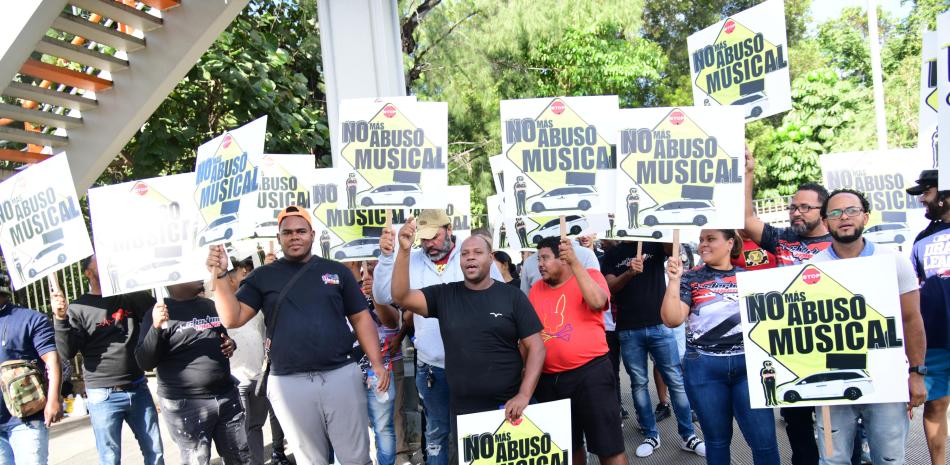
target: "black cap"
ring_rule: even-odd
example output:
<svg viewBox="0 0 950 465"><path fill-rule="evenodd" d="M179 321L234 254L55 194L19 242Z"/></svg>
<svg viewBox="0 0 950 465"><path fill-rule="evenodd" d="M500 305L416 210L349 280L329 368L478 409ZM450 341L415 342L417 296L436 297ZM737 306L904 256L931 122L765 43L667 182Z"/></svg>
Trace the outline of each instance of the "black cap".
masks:
<svg viewBox="0 0 950 465"><path fill-rule="evenodd" d="M931 187L938 187L938 170L932 169L930 170L923 170L920 175L916 185L906 189L906 193L913 195L920 195L926 191Z"/></svg>

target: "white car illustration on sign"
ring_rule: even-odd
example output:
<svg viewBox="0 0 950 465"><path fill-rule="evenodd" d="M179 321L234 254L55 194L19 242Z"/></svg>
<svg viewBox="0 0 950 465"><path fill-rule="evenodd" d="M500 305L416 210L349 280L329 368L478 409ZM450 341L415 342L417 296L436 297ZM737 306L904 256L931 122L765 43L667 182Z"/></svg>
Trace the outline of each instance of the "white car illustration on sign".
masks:
<svg viewBox="0 0 950 465"><path fill-rule="evenodd" d="M660 224L692 224L698 226L702 226L706 224L711 216L716 212L711 202L707 200L680 200L667 203L653 210L645 211L646 215L642 221L645 226L654 226Z"/></svg>
<svg viewBox="0 0 950 465"><path fill-rule="evenodd" d="M201 231L199 238L199 246L203 247L207 244L222 239L230 239L234 233L234 230L237 224L237 217L234 215L225 215L214 221Z"/></svg>
<svg viewBox="0 0 950 465"><path fill-rule="evenodd" d="M912 237L909 227L904 223L883 223L871 227L865 230L864 237L873 242L881 244L890 243L903 244L907 239Z"/></svg>
<svg viewBox="0 0 950 465"><path fill-rule="evenodd" d="M540 227L535 233L532 239L535 244L539 243L544 237L560 236L560 218L549 221ZM569 215L565 217L566 230L568 235L577 235L589 227L586 219L577 215Z"/></svg>
<svg viewBox="0 0 950 465"><path fill-rule="evenodd" d="M180 264L180 260L165 260L147 264L135 270L131 277L127 278L126 283L126 289L134 288L141 284L149 284L163 282L173 282L178 280L181 276L175 267Z"/></svg>
<svg viewBox="0 0 950 465"><path fill-rule="evenodd" d="M379 242L379 238L360 238L347 243L338 249L334 254L334 258L338 260L347 258L358 257L377 257L380 255Z"/></svg>
<svg viewBox="0 0 950 465"><path fill-rule="evenodd" d="M532 198L531 211L537 213L549 210L560 210L577 209L587 211L597 200L597 193L592 186L568 186L553 189L538 197Z"/></svg>
<svg viewBox="0 0 950 465"><path fill-rule="evenodd" d="M364 207L369 207L379 205L402 205L408 207L414 206L422 194L418 185L401 183L402 184L388 184L377 187L361 196L359 204Z"/></svg>
<svg viewBox="0 0 950 465"><path fill-rule="evenodd" d="M863 370L847 369L814 374L789 385L780 388L779 397L787 403L794 403L802 400L817 399L831 399L844 398L850 400L856 400L865 395L873 392L873 384L871 380Z"/></svg>
<svg viewBox="0 0 950 465"><path fill-rule="evenodd" d="M48 246L44 249L32 260L28 266L28 274L31 279L40 273L59 264L65 263L67 256L60 250L64 245L61 241Z"/></svg>

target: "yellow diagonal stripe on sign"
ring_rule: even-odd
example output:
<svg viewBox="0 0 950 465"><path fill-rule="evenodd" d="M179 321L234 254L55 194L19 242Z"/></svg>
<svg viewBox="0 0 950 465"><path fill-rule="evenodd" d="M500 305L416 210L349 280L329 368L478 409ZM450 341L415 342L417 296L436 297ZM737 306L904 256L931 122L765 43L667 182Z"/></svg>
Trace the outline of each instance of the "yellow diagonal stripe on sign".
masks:
<svg viewBox="0 0 950 465"><path fill-rule="evenodd" d="M745 76L751 70L742 65L742 60L738 60L720 67L715 64L706 67L697 74L695 83L697 87L707 94L721 105L730 105L741 97L740 85L736 83L735 77L741 74ZM743 42L754 38L757 33L731 18L725 21L722 28L713 44L714 49L721 47L728 48L734 46L744 47L751 44ZM757 53L752 52L761 58L760 66L764 68L769 60L774 61L779 60L779 51L777 46L763 37L763 48ZM759 76L747 76L740 82L747 82L751 80L764 79L766 72L762 72ZM726 26L731 22L734 26L733 32L729 33ZM730 72L738 63L740 73ZM728 79L726 75L731 75L734 79ZM732 85L725 86L730 80ZM721 73L718 77L713 73ZM785 66L778 66L777 69ZM781 60L785 60L784 56Z"/></svg>
<svg viewBox="0 0 950 465"><path fill-rule="evenodd" d="M535 454L531 454L525 457L521 454L514 456L506 446L510 443L519 446L523 443L527 449L533 438L541 438L545 433L525 415L521 416L521 421L517 426L505 420L493 434L493 438L504 437L506 440L496 442L492 456L478 458L467 463L471 465L496 465L506 463L516 463L520 460L528 460L524 463L539 463L536 458L543 457L547 458L542 461L548 465L567 465L567 461L563 461L563 449L552 440L548 451L545 455L539 451ZM521 447L517 447L510 450L522 451Z"/></svg>

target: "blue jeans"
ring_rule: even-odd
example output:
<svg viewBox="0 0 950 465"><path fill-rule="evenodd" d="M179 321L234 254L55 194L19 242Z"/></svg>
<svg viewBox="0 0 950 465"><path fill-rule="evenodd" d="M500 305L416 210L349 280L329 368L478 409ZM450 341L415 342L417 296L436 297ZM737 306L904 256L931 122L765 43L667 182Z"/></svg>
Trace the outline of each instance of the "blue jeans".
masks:
<svg viewBox="0 0 950 465"><path fill-rule="evenodd" d="M706 355L687 348L683 364L687 392L696 402L693 406L699 418L706 445L706 459L708 465L730 465L730 447L733 430L733 417L737 421L741 431L752 452L755 465L780 465L780 458L776 440L774 415L772 409L751 409L744 354L721 356Z"/></svg>
<svg viewBox="0 0 950 465"><path fill-rule="evenodd" d="M885 403L879 404L838 405L829 407L831 416L833 455L829 456L825 455L824 440L824 432L821 408L816 408L818 439L822 465L850 465L857 426L857 417L862 417L865 431L870 445L872 462L876 465L886 464L891 465L900 465L905 463L905 444L909 427L906 403Z"/></svg>
<svg viewBox="0 0 950 465"><path fill-rule="evenodd" d="M375 435L377 465L394 465L396 456L396 438L393 417L396 392L393 372L390 372L390 384L388 389L389 399L385 402L378 402L373 389L367 387L366 391L368 412L370 423Z"/></svg>
<svg viewBox="0 0 950 465"><path fill-rule="evenodd" d="M144 458L144 465L164 465L163 450L158 421L158 415L147 384L143 382L137 387L129 391L114 391L110 388L87 388L87 405L98 451L100 465L119 465L121 458L121 432L123 422L127 423L137 439Z"/></svg>
<svg viewBox="0 0 950 465"><path fill-rule="evenodd" d="M659 438L654 411L648 389L649 377L647 367L647 355L651 354L655 364L668 387L669 395L677 421L679 434L684 440L695 434L691 419L691 407L684 388L679 354L675 337L673 331L663 325L659 325L640 329L618 331L623 363L631 379L633 388L632 395L642 435L646 437Z"/></svg>
<svg viewBox="0 0 950 465"><path fill-rule="evenodd" d="M426 465L448 465L448 458L450 450L450 420L449 391L444 369L419 362L416 374L416 386L423 403L426 420L426 429L425 433L426 445ZM432 379L432 388L428 387L427 379L430 375Z"/></svg>
<svg viewBox="0 0 950 465"><path fill-rule="evenodd" d="M0 426L0 465L46 465L48 460L48 431L42 419L23 423L19 423L13 426L7 425Z"/></svg>

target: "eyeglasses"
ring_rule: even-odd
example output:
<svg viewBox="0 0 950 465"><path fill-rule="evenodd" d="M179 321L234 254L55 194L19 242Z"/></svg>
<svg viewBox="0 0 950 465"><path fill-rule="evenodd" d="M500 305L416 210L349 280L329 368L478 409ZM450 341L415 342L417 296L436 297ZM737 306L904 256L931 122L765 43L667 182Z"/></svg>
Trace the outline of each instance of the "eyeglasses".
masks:
<svg viewBox="0 0 950 465"><path fill-rule="evenodd" d="M839 209L831 210L827 212L827 219L839 219L845 216L849 217L853 217L864 212L863 208L851 206L844 209Z"/></svg>
<svg viewBox="0 0 950 465"><path fill-rule="evenodd" d="M791 204L786 208L790 212L795 212L796 210L802 213L802 214L806 214L812 210L820 209L822 206L816 206L804 204L801 205Z"/></svg>

